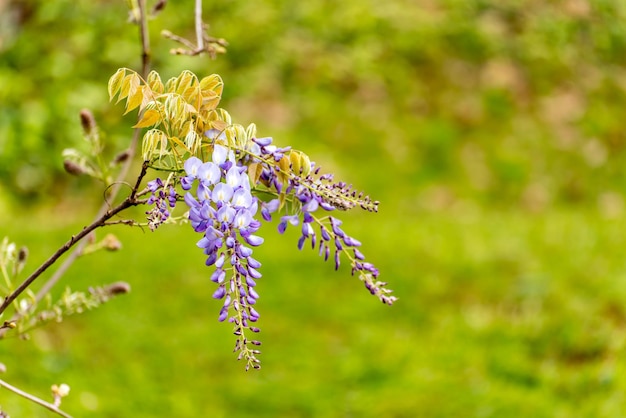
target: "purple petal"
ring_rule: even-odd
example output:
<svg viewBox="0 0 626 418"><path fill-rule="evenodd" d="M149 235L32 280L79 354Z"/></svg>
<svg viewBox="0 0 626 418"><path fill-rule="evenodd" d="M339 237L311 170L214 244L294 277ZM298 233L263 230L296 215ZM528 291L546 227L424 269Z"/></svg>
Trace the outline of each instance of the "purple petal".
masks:
<svg viewBox="0 0 626 418"><path fill-rule="evenodd" d="M254 235L250 235L244 238L244 239L249 245L253 246L257 246L261 245L264 241L264 239L262 237Z"/></svg>
<svg viewBox="0 0 626 418"><path fill-rule="evenodd" d="M262 275L260 272L249 266L248 267L248 275L253 278L256 279L258 279L262 277Z"/></svg>
<svg viewBox="0 0 626 418"><path fill-rule="evenodd" d="M220 181L221 177L221 172L217 164L212 162L208 162L203 164L198 168L198 172L197 177L203 184L207 185L213 185Z"/></svg>
<svg viewBox="0 0 626 418"><path fill-rule="evenodd" d="M346 235L344 238L344 243L346 246L353 247L357 247L361 246L361 242L351 237Z"/></svg>
<svg viewBox="0 0 626 418"><path fill-rule="evenodd" d="M273 141L272 137L265 137L261 138L256 138L252 140L257 143L259 145L264 147L269 146L272 142Z"/></svg>
<svg viewBox="0 0 626 418"><path fill-rule="evenodd" d="M219 322L222 322L227 318L228 314L228 309L226 308L222 308L220 311L220 313L218 319Z"/></svg>
<svg viewBox="0 0 626 418"><path fill-rule="evenodd" d="M212 297L216 299L222 299L225 295L225 290L224 286L219 286L217 290L213 293Z"/></svg>
<svg viewBox="0 0 626 418"><path fill-rule="evenodd" d="M319 205L318 201L315 199L311 199L307 204L303 206L303 210L307 212L312 212L316 211Z"/></svg>
<svg viewBox="0 0 626 418"><path fill-rule="evenodd" d="M247 261L248 266L256 269L260 267L261 267L261 263L255 259L251 257L249 257L248 256Z"/></svg>
<svg viewBox="0 0 626 418"><path fill-rule="evenodd" d="M219 165L223 164L226 160L228 153L228 148L218 144L214 144L214 149L212 155L212 159L213 163Z"/></svg>
<svg viewBox="0 0 626 418"><path fill-rule="evenodd" d="M259 318L260 318L260 315L254 308L250 307L249 310L250 315L250 319L254 322Z"/></svg>
<svg viewBox="0 0 626 418"><path fill-rule="evenodd" d="M217 254L216 252L212 252L207 259L205 263L208 266L210 266L214 264L217 259Z"/></svg>
<svg viewBox="0 0 626 418"><path fill-rule="evenodd" d="M226 274L225 271L220 268L219 268L215 270L211 276L210 280L216 283L221 283L224 281L225 275Z"/></svg>
<svg viewBox="0 0 626 418"><path fill-rule="evenodd" d="M186 177L181 177L180 180L181 186L183 190L190 190L193 184L194 178L189 176L184 176Z"/></svg>

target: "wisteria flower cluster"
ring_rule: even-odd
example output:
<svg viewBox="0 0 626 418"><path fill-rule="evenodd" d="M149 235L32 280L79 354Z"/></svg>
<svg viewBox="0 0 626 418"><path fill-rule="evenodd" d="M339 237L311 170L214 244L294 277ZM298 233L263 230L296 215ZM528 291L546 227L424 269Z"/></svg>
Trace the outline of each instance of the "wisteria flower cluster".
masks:
<svg viewBox="0 0 626 418"><path fill-rule="evenodd" d="M219 314L219 322L227 319L235 325L235 333L238 337L235 349L247 360L247 367L259 368L259 362L255 355L259 353L258 349L250 348L247 344L260 345L257 340L248 340L245 336L244 328L256 333L260 330L253 325L259 318L259 314L253 307L259 296L254 288L261 275L258 269L261 265L252 255L252 248L263 244L263 238L253 234L260 228L260 222L254 218L258 209L257 197L252 197L250 183L245 166L239 166L234 163L234 154L224 146L215 143L212 155L212 161L203 162L196 157L189 158L184 164L186 176L180 180L183 190L190 190L197 180L198 185L195 195L188 191L183 199L189 207L189 219L195 231L204 234L197 244L207 256L206 265L216 267L210 279L218 285L213 297L224 301Z"/></svg>
<svg viewBox="0 0 626 418"><path fill-rule="evenodd" d="M200 80L187 71L163 84L153 71L145 82L132 70L120 69L109 82L109 94L126 100L127 111L138 106L142 115L136 127L153 127L144 134L142 149L145 165L156 170L164 170L172 173L165 182L158 178L149 182L144 193L151 195L145 202L155 206L147 212L147 225L153 230L166 221L172 221L171 212L179 201L184 201L188 209L186 220L200 236L197 245L206 255L205 264L212 269L210 279L217 285L212 297L222 302L217 320L232 322L236 337L235 352L246 361L246 368L260 368L258 340L248 336L260 332L257 325L260 315L255 308L259 295L255 289L261 274L261 263L253 257L253 248L263 244L263 239L258 233L262 221L271 221L275 214L279 216L278 233L284 233L289 225L301 227L297 247L300 251L309 242L324 260L333 260L335 269L339 269L342 259L349 261L352 274L358 276L370 293L389 306L397 299L379 278L379 270L366 260L360 249L362 243L342 230L342 221L329 213L360 207L371 212L378 211L378 203L344 182L334 182L332 174L324 173L305 153L286 147L276 147L270 137L257 137L254 124L245 128L232 122L230 115L225 110L217 108L222 89L222 79L215 75Z"/></svg>

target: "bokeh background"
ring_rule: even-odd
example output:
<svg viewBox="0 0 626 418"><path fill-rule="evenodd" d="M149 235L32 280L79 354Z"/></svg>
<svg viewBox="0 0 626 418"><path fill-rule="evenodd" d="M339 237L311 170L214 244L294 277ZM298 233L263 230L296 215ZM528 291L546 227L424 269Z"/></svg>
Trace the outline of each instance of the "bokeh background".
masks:
<svg viewBox="0 0 626 418"><path fill-rule="evenodd" d="M187 68L200 75L218 72L226 82L222 104L241 124L256 122L261 135L273 136L277 143L302 149L322 166L381 201L380 213L345 213L345 230L363 242L363 249L401 299L391 308L378 303L346 269L336 272L310 251L296 251L297 232L278 237L273 224L262 229L267 242L256 251L264 265L259 287L264 369L246 374L232 353L231 327L216 323L218 309L194 234L185 228L162 227L156 234L122 227L113 230L125 245L120 253L97 253L77 262L61 283L76 289L121 280L129 281L134 291L92 312L35 331L28 342L9 338L0 343L0 361L7 365L6 381L44 397L52 383L67 382L73 389L62 405L76 416L191 417L620 417L626 415L626 215L624 204L626 165L626 2L607 0L413 0L205 1L204 14L212 35L229 40L228 54L215 59L170 56L169 49L178 46L158 35L163 28L193 38L192 0L169 1L168 6L151 24L153 65L166 79ZM83 146L77 112L84 107L93 110L112 156L129 142L134 117L108 101L105 84L118 67L140 67L137 27L128 23L125 3L100 0L0 0L0 234L30 248L31 269L87 223L102 200L102 187L62 172L62 149ZM51 414L1 390L0 405L14 416L47 417Z"/></svg>

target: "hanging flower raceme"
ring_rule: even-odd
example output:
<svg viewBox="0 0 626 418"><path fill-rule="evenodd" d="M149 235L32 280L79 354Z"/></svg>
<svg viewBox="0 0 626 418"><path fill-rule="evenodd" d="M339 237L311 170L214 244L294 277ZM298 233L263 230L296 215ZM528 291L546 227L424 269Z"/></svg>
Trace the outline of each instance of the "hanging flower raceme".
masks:
<svg viewBox="0 0 626 418"><path fill-rule="evenodd" d="M175 189L172 185L165 185L160 178L156 178L155 180L148 182L147 187L151 194L146 203L146 204L155 206L152 209L146 212L148 224L149 228L153 231L170 218L170 210L176 206L177 196Z"/></svg>
<svg viewBox="0 0 626 418"><path fill-rule="evenodd" d="M377 280L379 272L372 264L364 261L365 257L358 249L361 243L341 230L342 221L332 216L315 216L318 209L328 212L335 210L348 210L358 205L369 211L377 211L379 203L353 190L351 185L341 182L334 183L332 174L319 175L320 168L310 161L310 168L301 167L297 175L286 176L280 164L271 164L283 160L290 148L277 148L273 146L271 138L253 139L256 146L257 161L261 162L263 169L259 178L268 187L287 200L287 196L293 196L292 202L295 207L290 214L282 216L278 228L279 233L284 233L289 224L296 226L301 223L301 235L297 244L298 249L302 250L306 241L310 240L312 249L318 246L319 255L328 260L332 250L335 268L339 270L342 254L350 261L352 274L358 273L359 277L369 291L385 304L391 305L398 299L390 295L391 291L385 287L387 283ZM263 204L261 211L263 219L267 221L271 220L271 214L280 208L280 199L275 199ZM314 228L319 227L319 239Z"/></svg>
<svg viewBox="0 0 626 418"><path fill-rule="evenodd" d="M190 190L197 181L197 187L195 195L188 191L184 198L189 208L189 219L194 230L203 235L196 245L204 251L206 257L206 265L215 268L210 279L218 285L213 295L215 299L224 300L218 318L220 322L227 320L234 324L234 332L238 337L234 350L240 352L239 358L245 358L247 363L246 368L260 368L260 363L256 356L260 350L250 347L261 345L257 340L249 340L246 336L246 329L256 334L260 329L254 325L260 316L253 306L259 297L254 288L261 275L258 269L261 265L252 255L252 247L263 244L263 239L255 234L261 223L254 218L258 209L257 197L252 196L249 177L246 173L247 167L235 165L234 154L228 148L215 143L211 161L205 163L196 157L189 158L184 165L186 176L181 179L183 189Z"/></svg>

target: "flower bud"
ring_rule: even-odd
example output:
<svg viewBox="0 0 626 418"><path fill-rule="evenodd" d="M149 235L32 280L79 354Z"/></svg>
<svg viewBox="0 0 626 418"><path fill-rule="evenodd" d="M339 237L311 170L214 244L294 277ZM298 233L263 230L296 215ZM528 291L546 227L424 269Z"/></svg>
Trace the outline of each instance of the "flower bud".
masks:
<svg viewBox="0 0 626 418"><path fill-rule="evenodd" d="M63 383L59 385L54 384L51 388L52 391L54 396L64 397L68 395L70 391L70 389L69 385Z"/></svg>
<svg viewBox="0 0 626 418"><path fill-rule="evenodd" d="M130 155L130 151L128 149L117 154L113 160L113 163L116 164L122 163L128 159Z"/></svg>
<svg viewBox="0 0 626 418"><path fill-rule="evenodd" d="M65 171L70 174L78 176L79 175L85 174L86 172L83 167L70 160L65 160L63 163Z"/></svg>
<svg viewBox="0 0 626 418"><path fill-rule="evenodd" d="M109 251L117 251L121 249L122 248L122 244L116 236L112 234L107 234L103 240L102 242L103 246L103 248Z"/></svg>
<svg viewBox="0 0 626 418"><path fill-rule="evenodd" d="M17 261L22 264L25 263L28 257L28 248L26 247L21 247L19 251L18 252Z"/></svg>
<svg viewBox="0 0 626 418"><path fill-rule="evenodd" d="M91 134L96 127L95 119L91 111L87 109L82 109L80 112L80 117L81 125L86 135Z"/></svg>
<svg viewBox="0 0 626 418"><path fill-rule="evenodd" d="M131 286L128 283L119 281L121 282L116 282L109 285L105 288L105 291L110 295L128 294L131 290Z"/></svg>

